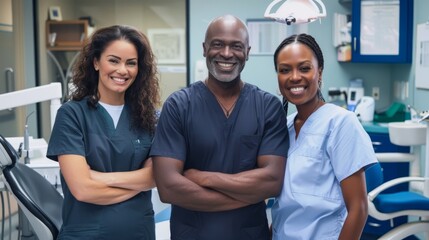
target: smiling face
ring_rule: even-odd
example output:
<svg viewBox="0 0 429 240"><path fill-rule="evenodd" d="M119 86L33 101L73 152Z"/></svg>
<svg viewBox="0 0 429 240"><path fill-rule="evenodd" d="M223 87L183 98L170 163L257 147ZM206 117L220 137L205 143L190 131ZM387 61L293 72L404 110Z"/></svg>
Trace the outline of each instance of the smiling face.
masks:
<svg viewBox="0 0 429 240"><path fill-rule="evenodd" d="M137 63L138 59L137 50L133 44L125 40L116 40L111 42L101 54L99 59L94 59L94 67L99 73L98 89L100 96L100 101L114 105L119 105L124 104L125 92L131 85L133 83L138 72L138 67Z"/></svg>
<svg viewBox="0 0 429 240"><path fill-rule="evenodd" d="M283 96L290 102L298 106L312 103L318 99L318 92L322 74L322 70L319 68L317 60L312 50L307 45L296 42L287 45L280 50L277 59L277 72L279 88Z"/></svg>
<svg viewBox="0 0 429 240"><path fill-rule="evenodd" d="M209 72L209 78L213 78L222 82L230 82L236 79L239 79L241 71L242 71L248 58L248 54L250 49L248 42L248 35L247 30L241 21L232 17L226 17L213 22L209 27L206 34L205 42L203 43L204 57L206 57L206 61Z"/></svg>

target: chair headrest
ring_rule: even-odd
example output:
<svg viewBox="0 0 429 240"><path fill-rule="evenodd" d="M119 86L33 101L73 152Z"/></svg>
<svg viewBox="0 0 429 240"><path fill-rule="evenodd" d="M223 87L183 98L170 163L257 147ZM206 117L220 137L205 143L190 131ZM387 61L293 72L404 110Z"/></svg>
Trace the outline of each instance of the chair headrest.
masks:
<svg viewBox="0 0 429 240"><path fill-rule="evenodd" d="M9 166L14 166L18 159L19 159L18 155L16 151L8 141L1 135L0 136L0 167L3 169Z"/></svg>

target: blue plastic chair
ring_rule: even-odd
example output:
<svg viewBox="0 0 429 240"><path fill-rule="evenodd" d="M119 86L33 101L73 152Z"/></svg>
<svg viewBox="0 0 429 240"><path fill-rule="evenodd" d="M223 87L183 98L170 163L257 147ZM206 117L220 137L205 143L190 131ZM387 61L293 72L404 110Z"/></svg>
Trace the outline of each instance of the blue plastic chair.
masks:
<svg viewBox="0 0 429 240"><path fill-rule="evenodd" d="M392 193L383 193L383 191L387 189L402 183L417 181L420 182L428 181L429 180L422 177L403 177L391 180L387 182L383 183L383 174L380 164L375 164L366 170L365 174L366 176L368 195L368 212L370 216L378 220L391 220L394 218L401 216L415 216L417 220L406 223L394 228L379 238L379 239L386 240L403 239L414 234L426 232L426 233L429 238L429 198L419 193L409 191L405 191Z"/></svg>

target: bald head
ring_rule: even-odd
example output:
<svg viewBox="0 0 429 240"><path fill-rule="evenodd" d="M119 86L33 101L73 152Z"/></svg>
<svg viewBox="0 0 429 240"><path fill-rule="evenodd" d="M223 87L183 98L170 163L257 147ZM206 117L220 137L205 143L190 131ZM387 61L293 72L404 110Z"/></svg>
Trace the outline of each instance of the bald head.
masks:
<svg viewBox="0 0 429 240"><path fill-rule="evenodd" d="M240 19L232 15L225 15L216 18L211 21L208 26L206 31L205 38L205 43L210 38L216 37L217 34L224 32L235 31L239 32L241 36L247 45L249 44L249 37L247 27Z"/></svg>
<svg viewBox="0 0 429 240"><path fill-rule="evenodd" d="M206 59L207 67L209 71L208 81L210 79L222 82L231 82L235 80L240 81L240 74L243 69L248 58L250 49L249 42L249 37L246 25L241 20L234 16L230 15L226 15L213 19L208 26L203 45L203 55Z"/></svg>

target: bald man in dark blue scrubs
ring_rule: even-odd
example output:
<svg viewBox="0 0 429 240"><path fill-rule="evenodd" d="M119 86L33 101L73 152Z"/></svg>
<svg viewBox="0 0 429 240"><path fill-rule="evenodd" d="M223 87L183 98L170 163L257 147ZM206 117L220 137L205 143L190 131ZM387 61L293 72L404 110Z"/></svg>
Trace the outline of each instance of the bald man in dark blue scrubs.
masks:
<svg viewBox="0 0 429 240"><path fill-rule="evenodd" d="M286 118L279 99L255 86L242 81L240 74L248 58L250 48L248 32L244 22L233 16L227 15L215 19L209 24L203 46L209 73L208 79L193 84L187 88L173 93L164 104L158 124L150 155L153 157L155 177L161 200L173 204L170 223L171 231L171 239L226 240L257 239L266 240L270 239L264 199L278 195L281 190L288 147L288 134L286 126Z"/></svg>

